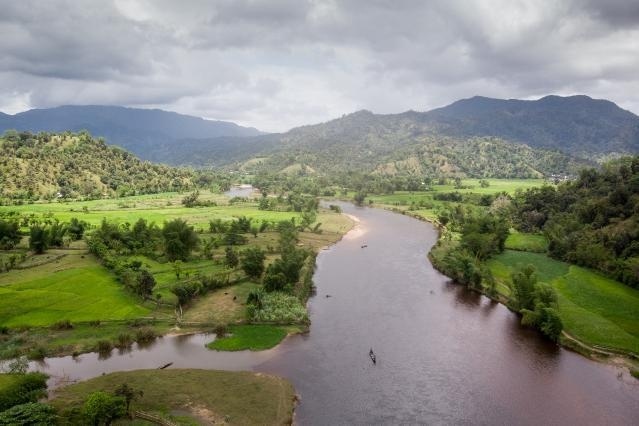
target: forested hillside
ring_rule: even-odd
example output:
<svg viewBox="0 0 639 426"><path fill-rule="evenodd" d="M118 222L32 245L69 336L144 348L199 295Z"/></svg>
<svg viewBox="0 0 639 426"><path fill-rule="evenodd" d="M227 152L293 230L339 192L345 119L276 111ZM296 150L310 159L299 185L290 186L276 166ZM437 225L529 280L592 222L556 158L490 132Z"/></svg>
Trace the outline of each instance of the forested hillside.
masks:
<svg viewBox="0 0 639 426"><path fill-rule="evenodd" d="M92 138L88 133L36 134L8 131L0 139L0 199L20 199L27 200L84 197L91 198L140 194L191 188L211 178L189 170L153 164L141 161L133 155L119 148L108 146L103 140Z"/></svg>
<svg viewBox="0 0 639 426"><path fill-rule="evenodd" d="M552 174L572 174L588 163L555 151L533 149L525 145L488 137L456 138L433 133L407 114L379 116L364 110L329 122L317 125L301 127L279 136L279 144L271 141L276 136L261 137L265 142L264 149L255 155L262 158L260 162L249 162L249 168L274 171L331 174L347 171L370 172L385 175L441 176L522 178L541 177Z"/></svg>
<svg viewBox="0 0 639 426"><path fill-rule="evenodd" d="M543 231L549 242L548 251L551 256L572 263L597 269L633 287L639 287L639 157L627 157L605 164L601 171L587 169L582 172L577 180L560 185L556 188L548 186L529 190L515 198L515 211L513 217L519 229L528 232Z"/></svg>

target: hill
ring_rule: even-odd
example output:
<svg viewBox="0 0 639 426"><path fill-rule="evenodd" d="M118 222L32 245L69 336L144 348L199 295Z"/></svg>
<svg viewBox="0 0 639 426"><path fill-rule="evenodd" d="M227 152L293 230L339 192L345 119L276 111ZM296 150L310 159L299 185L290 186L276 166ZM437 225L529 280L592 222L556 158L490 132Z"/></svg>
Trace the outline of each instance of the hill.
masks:
<svg viewBox="0 0 639 426"><path fill-rule="evenodd" d="M197 179L197 174L192 171L144 162L120 148L109 146L102 140L93 138L86 132L76 134L70 133L57 134L41 133L37 135L26 132L7 131L0 139L0 199L7 198L27 200L82 197L99 198L105 196L153 193L172 190L180 190L194 187Z"/></svg>
<svg viewBox="0 0 639 426"><path fill-rule="evenodd" d="M493 136L526 144L532 147L555 149L586 158L591 156L600 157L609 154L630 154L639 152L639 117L632 113L622 109L612 102L581 95L568 97L548 96L535 101L513 99L505 100L487 98L479 96L458 101L448 106L417 115L417 118L437 129L441 133L458 137L481 136Z"/></svg>
<svg viewBox="0 0 639 426"><path fill-rule="evenodd" d="M229 161L249 160L256 157L262 158L261 162L253 163L249 169L277 171L300 170L315 170L322 174L331 174L349 171L370 172L383 175L410 175L521 178L536 178L555 173L562 174L572 174L588 163L557 151L535 149L526 145L492 137L458 137L445 135L429 123L422 121L420 113L408 113L392 115L377 115L367 111L360 111L325 123L297 128L283 134L275 134L252 138L252 145L245 142L244 152L240 152L239 144L226 154ZM201 152L197 158L203 160L214 157ZM218 162L225 157L217 156Z"/></svg>
<svg viewBox="0 0 639 426"><path fill-rule="evenodd" d="M165 161L171 157L160 157L154 152L162 147L171 146L177 151L181 144L178 140L190 138L245 137L262 134L258 129L242 127L230 122L206 120L201 118L155 109L140 109L115 106L61 106L48 109L35 109L13 115L0 114L0 132L11 129L34 132L46 131L51 132L77 131L86 130L98 137L104 137L109 144L117 145L145 159L160 161Z"/></svg>
<svg viewBox="0 0 639 426"><path fill-rule="evenodd" d="M181 164L206 165L233 165L237 167L247 162L271 171L314 169L320 173L351 170L389 174L402 173L421 173L486 177L537 177L543 174L572 174L585 165L593 165L594 161L617 155L639 153L639 117L608 101L592 99L586 96L548 96L535 101L493 99L478 97L458 101L446 107L426 112L409 111L399 114L380 115L364 110L324 123L299 127L285 133L243 138L190 141L181 152L172 157ZM259 163L250 160L260 158Z"/></svg>

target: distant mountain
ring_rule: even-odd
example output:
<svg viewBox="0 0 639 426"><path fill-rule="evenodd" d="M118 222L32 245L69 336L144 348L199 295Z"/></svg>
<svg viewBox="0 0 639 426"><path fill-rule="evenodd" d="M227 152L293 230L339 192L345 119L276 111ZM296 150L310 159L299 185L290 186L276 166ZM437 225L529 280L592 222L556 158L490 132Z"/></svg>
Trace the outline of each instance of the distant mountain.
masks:
<svg viewBox="0 0 639 426"><path fill-rule="evenodd" d="M639 152L639 117L609 101L595 99L581 95L567 97L549 96L533 101L512 99L508 100L492 99L479 96L458 101L448 106L417 115L417 119L429 124L443 134L459 137L480 136L496 136L507 140L524 143L530 146L558 150L587 158L593 156L597 157L608 154L630 154Z"/></svg>
<svg viewBox="0 0 639 426"><path fill-rule="evenodd" d="M95 137L104 137L107 143L119 146L134 153L144 159L166 162L170 160L170 156L160 157L156 154L156 150L167 151L167 146L179 151L181 139L198 139L224 137L246 137L264 134L253 128L242 127L230 122L206 120L201 118L155 109L142 109L113 106L62 106L48 109L35 109L13 115L0 114L0 131L11 129L34 132L45 131L55 132L88 130Z"/></svg>
<svg viewBox="0 0 639 426"><path fill-rule="evenodd" d="M539 177L552 174L571 174L591 163L554 150L535 149L520 143L513 143L500 138L488 136L449 136L439 130L437 126L423 118L423 113L410 112L392 115L377 115L367 111L360 111L326 123L296 128L286 133L252 138L253 148L252 157L248 157L250 150L245 150L245 162L238 166L244 169L263 169L288 173L337 173L350 171L369 172L385 175L465 176L474 177ZM208 158L202 152L199 158Z"/></svg>
<svg viewBox="0 0 639 426"><path fill-rule="evenodd" d="M256 129L244 128L230 123L210 121L163 111L113 107L63 107L46 110L34 110L12 116L0 115L0 129L9 128L56 131L86 129L96 136L105 136L107 143L119 145L148 160L176 165L212 166L253 170L263 169L288 173L330 173L352 171L398 174L463 175L477 177L529 177L558 173L574 173L581 167L610 156L639 153L639 117L609 101L592 99L586 96L548 96L535 101L505 100L477 97L461 100L445 107L425 112L408 111L400 114L379 115L364 110L324 123L299 127L281 134L261 134Z"/></svg>

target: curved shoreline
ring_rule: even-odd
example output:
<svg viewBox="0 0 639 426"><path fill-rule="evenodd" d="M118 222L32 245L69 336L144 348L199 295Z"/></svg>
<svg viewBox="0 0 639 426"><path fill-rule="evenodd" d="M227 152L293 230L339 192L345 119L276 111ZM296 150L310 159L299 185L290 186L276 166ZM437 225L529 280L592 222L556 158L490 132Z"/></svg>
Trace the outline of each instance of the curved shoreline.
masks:
<svg viewBox="0 0 639 426"><path fill-rule="evenodd" d="M600 349L583 341L563 330L561 338L558 345L566 349L579 354L591 360L617 367L621 367L631 370L638 367L639 361L639 354L627 353L611 348ZM443 225L437 222L401 209L381 204L374 204L370 207L386 210L395 213L404 215L430 224L438 231L438 239L436 245L440 241ZM468 289L482 295L504 306L514 313L520 315L508 306L508 300L498 295L497 297L488 295L485 291L474 289ZM431 259L431 250L426 255L434 268L441 273L443 273Z"/></svg>

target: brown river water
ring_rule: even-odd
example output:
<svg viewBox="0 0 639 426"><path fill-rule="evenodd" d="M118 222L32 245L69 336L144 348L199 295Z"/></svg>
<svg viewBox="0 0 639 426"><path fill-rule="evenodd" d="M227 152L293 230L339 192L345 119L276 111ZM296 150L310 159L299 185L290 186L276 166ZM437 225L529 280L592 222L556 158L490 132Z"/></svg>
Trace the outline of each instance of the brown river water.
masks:
<svg viewBox="0 0 639 426"><path fill-rule="evenodd" d="M639 425L639 382L622 370L594 362L544 340L534 331L520 326L518 317L503 306L453 283L434 269L425 256L437 238L437 232L431 225L399 214L341 203L344 212L359 218L359 224L337 244L319 254L314 279L318 293L308 302L312 323L310 334L288 337L281 345L269 351L229 353L208 351L203 345L214 339L214 335L166 336L150 346L121 353L115 351L107 359L91 353L73 357L50 358L32 366L52 375L51 386L88 378L113 371L153 368L172 362L171 368L196 368L261 371L284 376L293 383L301 399L296 411L296 422L303 425L378 424L592 425ZM374 366L368 355L372 347L378 363Z"/></svg>

